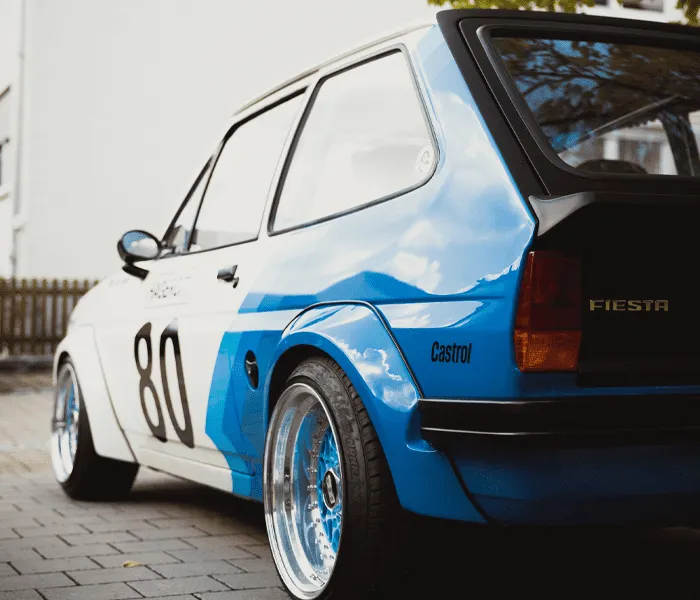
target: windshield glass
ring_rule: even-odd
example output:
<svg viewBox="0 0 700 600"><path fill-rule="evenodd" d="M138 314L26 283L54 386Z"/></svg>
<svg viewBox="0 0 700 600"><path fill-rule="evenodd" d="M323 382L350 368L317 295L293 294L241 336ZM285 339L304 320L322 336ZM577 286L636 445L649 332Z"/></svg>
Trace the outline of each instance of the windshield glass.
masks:
<svg viewBox="0 0 700 600"><path fill-rule="evenodd" d="M688 50L593 41L499 37L491 40L506 70L553 150L569 165L588 172L635 174L700 176L697 138L700 133L700 53Z"/></svg>

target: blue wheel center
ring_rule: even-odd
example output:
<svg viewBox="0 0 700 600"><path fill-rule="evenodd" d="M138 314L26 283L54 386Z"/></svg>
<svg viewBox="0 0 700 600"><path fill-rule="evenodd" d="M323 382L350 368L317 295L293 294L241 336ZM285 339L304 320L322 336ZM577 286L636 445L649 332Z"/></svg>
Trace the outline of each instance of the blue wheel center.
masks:
<svg viewBox="0 0 700 600"><path fill-rule="evenodd" d="M318 497L318 505L325 534L334 553L337 553L340 539L342 510L342 488L339 475L340 471L339 457L335 439L329 426L326 431L319 448L316 488Z"/></svg>

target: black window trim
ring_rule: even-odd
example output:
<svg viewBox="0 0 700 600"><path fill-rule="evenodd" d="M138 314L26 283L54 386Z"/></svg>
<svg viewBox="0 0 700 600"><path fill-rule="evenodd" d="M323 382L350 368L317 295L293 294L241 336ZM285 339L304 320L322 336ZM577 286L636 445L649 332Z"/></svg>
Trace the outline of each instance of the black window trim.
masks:
<svg viewBox="0 0 700 600"><path fill-rule="evenodd" d="M194 233L201 208L212 175L224 146L228 140L239 127L265 112L274 108L298 96L304 95L308 89L308 84L292 91L279 99L263 106L258 110L234 122L228 129L222 140L218 143L214 152L204 166L181 204L162 238L161 243L169 234L184 208L201 181L205 179L204 187L197 208L193 222L192 231ZM195 255L205 252L258 241L265 211L263 208L263 213L256 237L252 239L200 250L190 251L193 235L191 235L186 248L179 252L170 252L157 258L165 258ZM277 165L279 166L284 154L284 149L279 156ZM271 180L271 186L275 182ZM293 128L292 124L290 134ZM164 245L163 249L167 249Z"/></svg>
<svg viewBox="0 0 700 600"><path fill-rule="evenodd" d="M175 249L165 245L165 239L169 236L182 212L203 179L211 165L212 157L210 157L200 171L194 182L189 189L162 237L160 241L161 251L166 250L173 250L165 254L161 254L158 258L164 258L176 256L187 253L186 248L176 253Z"/></svg>
<svg viewBox="0 0 700 600"><path fill-rule="evenodd" d="M429 182L437 170L441 155L436 132L408 49L404 43L397 43L388 47L384 47L369 55L365 55L349 64L336 65L332 70L324 71L314 83L311 94L295 132L283 165L273 198L267 221L267 235L271 237L309 227L351 214L391 200L416 190ZM413 185L374 200L328 215L290 227L274 230L274 223L280 198L284 189L285 181L296 152L298 144L321 88L328 79L369 63L397 53L402 55L407 65L409 74L425 124L433 145L434 155L432 167L423 179Z"/></svg>
<svg viewBox="0 0 700 600"><path fill-rule="evenodd" d="M583 30L580 25L565 23L542 23L535 25L522 23L501 21L496 23L483 24L477 30L477 35L485 50L491 66L503 89L517 110L520 117L542 153L551 162L558 168L584 178L598 180L603 179L646 180L660 178L697 183L698 176L682 176L670 174L644 174L610 173L601 174L583 171L565 162L552 147L522 95L516 89L513 81L492 41L495 37L535 39L556 39L590 41L598 41L651 47L688 49L688 44L695 45L700 56L700 40L693 36L675 33L666 33L652 35L640 29L615 25L589 25Z"/></svg>

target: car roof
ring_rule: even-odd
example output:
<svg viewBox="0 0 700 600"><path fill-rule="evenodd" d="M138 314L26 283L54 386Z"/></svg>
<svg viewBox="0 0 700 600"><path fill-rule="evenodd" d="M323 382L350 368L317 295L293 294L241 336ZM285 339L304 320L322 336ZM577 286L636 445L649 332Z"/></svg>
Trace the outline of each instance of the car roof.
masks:
<svg viewBox="0 0 700 600"><path fill-rule="evenodd" d="M353 55L419 30L435 25L435 20L430 21L424 20L424 21L413 23L391 33L376 38L369 42L342 53L311 68L306 70L261 94L243 105L235 111L234 116L239 114L270 97L304 79L313 75L326 67Z"/></svg>

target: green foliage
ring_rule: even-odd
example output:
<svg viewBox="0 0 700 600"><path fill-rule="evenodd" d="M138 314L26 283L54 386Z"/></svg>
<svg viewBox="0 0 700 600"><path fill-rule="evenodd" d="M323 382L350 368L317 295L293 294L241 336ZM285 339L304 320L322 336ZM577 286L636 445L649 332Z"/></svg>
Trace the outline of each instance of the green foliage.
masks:
<svg viewBox="0 0 700 600"><path fill-rule="evenodd" d="M439 6L450 5L454 8L480 8L485 9L494 8L507 9L534 10L538 9L542 10L568 12L576 12L579 7L595 7L595 0L427 0L431 4ZM677 8L683 11L686 20L689 24L698 25L698 13L700 9L700 0L677 0Z"/></svg>

